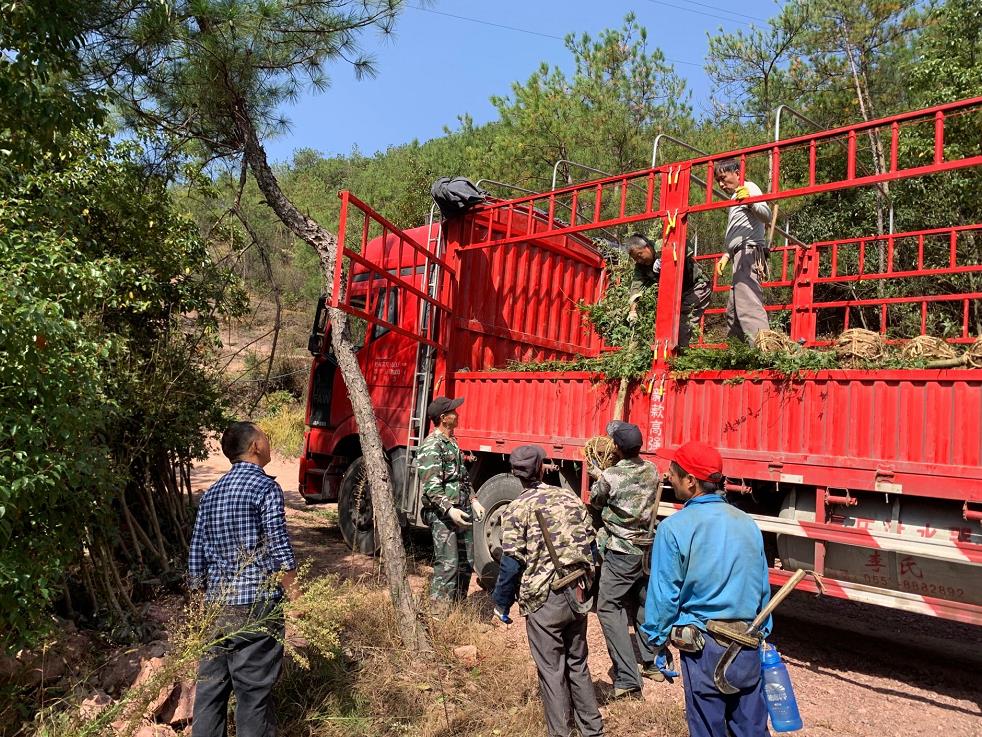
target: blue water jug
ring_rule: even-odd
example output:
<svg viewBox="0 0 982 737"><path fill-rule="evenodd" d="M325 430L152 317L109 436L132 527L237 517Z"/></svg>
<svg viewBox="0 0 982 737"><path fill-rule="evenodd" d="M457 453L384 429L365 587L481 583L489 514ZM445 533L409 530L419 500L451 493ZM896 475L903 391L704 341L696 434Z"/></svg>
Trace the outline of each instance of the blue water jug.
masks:
<svg viewBox="0 0 982 737"><path fill-rule="evenodd" d="M779 652L766 644L761 652L762 674L766 704L772 727L777 732L788 732L801 729L803 725L788 671L780 656Z"/></svg>

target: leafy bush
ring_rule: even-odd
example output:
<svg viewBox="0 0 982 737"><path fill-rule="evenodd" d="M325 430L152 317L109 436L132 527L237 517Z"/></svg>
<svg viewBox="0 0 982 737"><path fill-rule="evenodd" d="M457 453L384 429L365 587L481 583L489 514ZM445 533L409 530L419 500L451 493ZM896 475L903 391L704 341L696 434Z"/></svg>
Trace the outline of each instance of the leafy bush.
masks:
<svg viewBox="0 0 982 737"><path fill-rule="evenodd" d="M75 130L55 152L44 152L0 182L0 441L0 630L3 645L32 641L44 624L46 610L66 593L65 612L116 626L138 615L131 598L139 594L144 579L177 581L191 517L185 495L189 460L206 452L202 431L225 423L217 375L210 362L217 339L217 315L236 312L243 305L233 279L213 263L194 223L173 209L164 179L144 169L141 149L133 143L114 144L105 132Z"/></svg>

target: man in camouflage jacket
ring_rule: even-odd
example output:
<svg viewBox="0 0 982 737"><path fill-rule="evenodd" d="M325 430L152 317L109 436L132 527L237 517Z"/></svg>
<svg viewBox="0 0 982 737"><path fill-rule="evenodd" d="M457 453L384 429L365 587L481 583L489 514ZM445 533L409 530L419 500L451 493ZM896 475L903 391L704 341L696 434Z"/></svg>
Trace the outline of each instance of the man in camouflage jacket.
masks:
<svg viewBox="0 0 982 737"><path fill-rule="evenodd" d="M683 267L682 293L680 301L680 320L677 346L684 349L699 332L702 315L709 306L712 298L712 285L695 260L695 250L687 244ZM661 258L662 240L652 241L637 232L624 241L628 256L636 263L629 291L629 310L627 318L629 324L634 324L638 319L638 304L646 287L654 286L657 290L661 276Z"/></svg>
<svg viewBox="0 0 982 737"><path fill-rule="evenodd" d="M420 445L416 460L420 481L424 509L423 516L432 533L434 553L434 570L431 585L431 596L437 613L451 603L459 601L467 596L473 564L473 539L471 513L479 522L484 513L483 507L473 498L469 475L464 465L464 457L454 438L454 432L459 420L456 410L464 400L438 397L428 405L427 414L436 426Z"/></svg>
<svg viewBox="0 0 982 737"><path fill-rule="evenodd" d="M609 428L618 459L615 465L601 472L591 488L589 504L600 511L603 525L597 538L603 559L598 596L597 611L613 667L614 698L640 694L642 689L641 675L657 678L659 674L654 665L654 653L639 629L645 618L644 602L647 580L642 568L643 558L650 551L649 526L657 489L661 481L655 465L640 458L639 453L643 442L640 430L635 424L619 422ZM635 632L642 661L639 669L629 630L629 621L632 617L635 621Z"/></svg>
<svg viewBox="0 0 982 737"><path fill-rule="evenodd" d="M502 519L502 558L498 582L493 597L498 617L508 623L507 611L514 600L515 583L520 580L519 602L521 612L525 615L530 650L537 667L548 737L570 737L574 723L582 737L602 737L604 730L588 665L587 614L572 606L569 599L571 584L558 591L552 589L553 581L580 568L591 572L594 564L594 532L585 506L575 492L542 483L544 452L539 446L521 446L510 455L511 471L523 484L523 493L509 505ZM557 572L535 512L541 510L562 571Z"/></svg>

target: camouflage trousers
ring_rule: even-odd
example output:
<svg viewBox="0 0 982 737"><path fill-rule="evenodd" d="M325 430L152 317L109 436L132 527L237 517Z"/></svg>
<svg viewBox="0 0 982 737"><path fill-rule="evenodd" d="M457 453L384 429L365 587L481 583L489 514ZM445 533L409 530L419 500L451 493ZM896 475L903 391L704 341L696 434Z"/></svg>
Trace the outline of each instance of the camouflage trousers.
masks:
<svg viewBox="0 0 982 737"><path fill-rule="evenodd" d="M452 601L461 601L466 597L473 568L473 533L471 528L460 530L448 519L429 509L425 514L425 520L430 528L433 540L433 574L431 582L430 597L435 600Z"/></svg>

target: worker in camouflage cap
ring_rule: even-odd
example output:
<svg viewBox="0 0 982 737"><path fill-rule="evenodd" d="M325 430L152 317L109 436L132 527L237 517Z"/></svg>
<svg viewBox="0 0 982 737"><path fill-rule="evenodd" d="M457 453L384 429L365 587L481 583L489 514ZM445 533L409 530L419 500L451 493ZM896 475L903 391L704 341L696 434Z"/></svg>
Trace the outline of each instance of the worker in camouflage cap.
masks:
<svg viewBox="0 0 982 737"><path fill-rule="evenodd" d="M525 616L529 646L537 668L549 737L569 737L574 721L582 737L602 737L604 730L588 665L587 630L587 612L570 602L573 582L554 591L553 583L581 569L586 580L594 565L594 532L585 506L575 492L542 483L544 452L539 446L521 446L510 455L511 472L522 482L523 493L507 507L502 519L502 556L498 584L492 597L500 620L508 622L507 612L514 599L515 584L520 581L519 605ZM558 571L545 541L545 534L535 514L540 511L560 565Z"/></svg>
<svg viewBox="0 0 982 737"><path fill-rule="evenodd" d="M469 475L464 465L464 457L454 437L454 433L459 421L457 410L464 398L451 399L438 397L429 404L427 415L436 426L420 445L416 459L424 508L423 517L432 532L434 553L434 569L431 585L431 608L434 614L444 614L447 606L466 597L473 567L473 544L472 519L482 520L485 511L473 496Z"/></svg>
<svg viewBox="0 0 982 737"><path fill-rule="evenodd" d="M621 422L607 425L615 447L616 464L606 470L593 472L597 477L591 487L589 505L599 511L604 524L597 537L603 560L598 593L597 611L613 667L613 698L640 696L642 689L642 675L658 678L660 674L654 666L654 654L639 629L644 620L644 593L647 587L647 578L643 569L644 558L650 548L650 522L657 490L661 480L655 465L638 457L643 441L640 429L634 424ZM629 623L633 619L641 661L639 666L629 630Z"/></svg>

